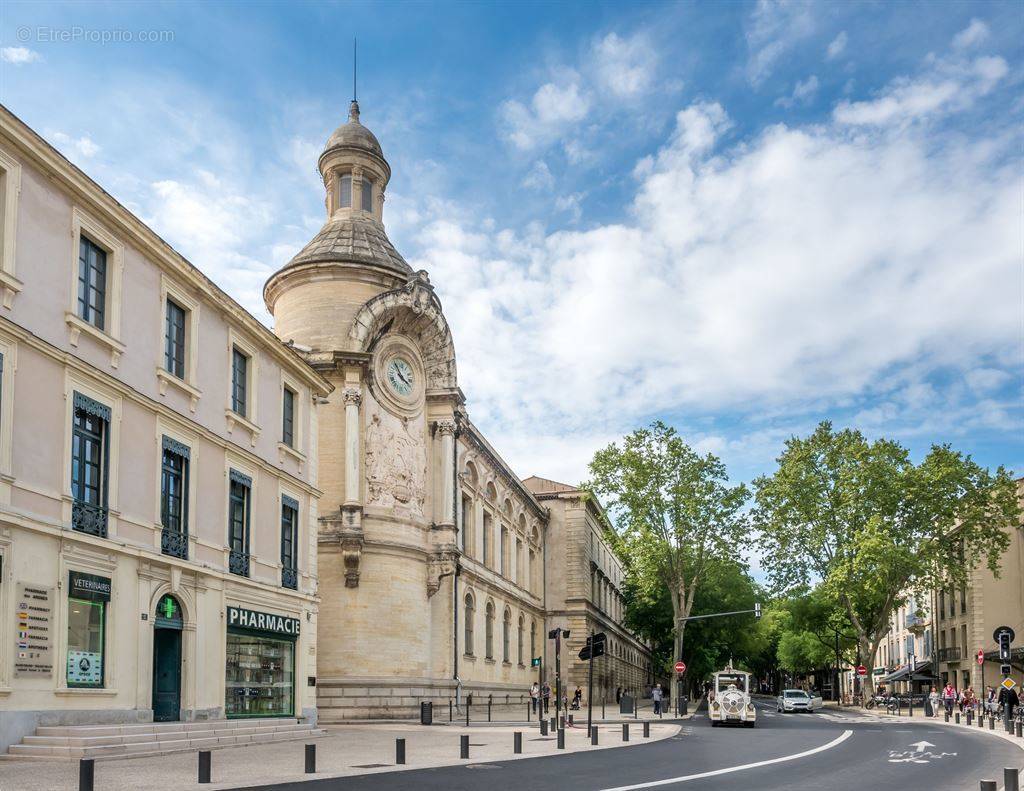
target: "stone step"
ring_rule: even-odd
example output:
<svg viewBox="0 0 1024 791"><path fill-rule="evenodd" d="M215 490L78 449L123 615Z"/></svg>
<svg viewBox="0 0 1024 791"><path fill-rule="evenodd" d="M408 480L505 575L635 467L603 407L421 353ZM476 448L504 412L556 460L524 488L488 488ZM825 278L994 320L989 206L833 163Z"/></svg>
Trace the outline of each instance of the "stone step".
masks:
<svg viewBox="0 0 1024 791"><path fill-rule="evenodd" d="M34 746L54 746L87 747L171 741L190 739L216 738L234 736L253 736L280 733L301 732L311 728L308 724L294 723L290 720L285 724L263 727L241 728L225 728L166 731L120 735L70 736L36 735L24 737L22 744Z"/></svg>
<svg viewBox="0 0 1024 791"><path fill-rule="evenodd" d="M129 743L83 745L24 743L11 746L8 755L2 757L10 759L27 759L32 760L93 758L99 760L157 755L203 749L212 749L287 741L324 736L325 732L305 724L295 728L252 734L235 734L216 736L196 736L185 738L172 738L144 741L133 741Z"/></svg>
<svg viewBox="0 0 1024 791"><path fill-rule="evenodd" d="M272 726L276 725L301 724L296 718L284 717L280 718L262 718L189 722L144 723L126 724L68 726L41 726L36 729L36 736L105 736L128 735L134 733L152 733L186 731L218 730Z"/></svg>

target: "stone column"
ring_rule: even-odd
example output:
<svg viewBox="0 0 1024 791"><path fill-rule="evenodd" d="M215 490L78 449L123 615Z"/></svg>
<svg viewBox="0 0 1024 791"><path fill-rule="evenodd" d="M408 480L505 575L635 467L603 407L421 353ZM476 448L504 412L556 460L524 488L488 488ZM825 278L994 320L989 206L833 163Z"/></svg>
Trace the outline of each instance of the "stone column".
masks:
<svg viewBox="0 0 1024 791"><path fill-rule="evenodd" d="M345 406L345 492L344 509L360 506L360 488L361 476L359 448L359 409L361 401L361 393L359 388L351 387L346 387L342 394Z"/></svg>
<svg viewBox="0 0 1024 791"><path fill-rule="evenodd" d="M441 508L439 515L438 524L447 525L454 525L454 436L456 427L454 421L448 420L442 420L437 422L437 429L441 437L441 466L442 470L441 483L442 487Z"/></svg>

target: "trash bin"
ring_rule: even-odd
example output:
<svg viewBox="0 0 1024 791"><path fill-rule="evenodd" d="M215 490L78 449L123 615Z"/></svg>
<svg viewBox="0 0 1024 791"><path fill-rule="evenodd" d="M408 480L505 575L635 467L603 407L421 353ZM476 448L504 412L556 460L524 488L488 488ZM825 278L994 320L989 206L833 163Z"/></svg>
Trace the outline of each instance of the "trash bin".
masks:
<svg viewBox="0 0 1024 791"><path fill-rule="evenodd" d="M425 701L420 703L420 717L421 725L432 725L433 703L429 701Z"/></svg>
<svg viewBox="0 0 1024 791"><path fill-rule="evenodd" d="M623 694L620 699L620 714L633 714L634 708L633 709L634 704L632 696L627 694Z"/></svg>

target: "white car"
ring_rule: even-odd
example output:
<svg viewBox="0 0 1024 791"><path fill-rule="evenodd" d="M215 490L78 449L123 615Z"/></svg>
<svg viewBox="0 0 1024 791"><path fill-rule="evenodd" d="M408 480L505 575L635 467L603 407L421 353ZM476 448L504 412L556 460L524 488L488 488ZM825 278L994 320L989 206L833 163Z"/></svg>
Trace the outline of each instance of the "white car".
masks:
<svg viewBox="0 0 1024 791"><path fill-rule="evenodd" d="M823 706L822 697L815 695L813 697L805 691L800 689L786 689L777 699L777 712L782 713L800 711L812 712Z"/></svg>

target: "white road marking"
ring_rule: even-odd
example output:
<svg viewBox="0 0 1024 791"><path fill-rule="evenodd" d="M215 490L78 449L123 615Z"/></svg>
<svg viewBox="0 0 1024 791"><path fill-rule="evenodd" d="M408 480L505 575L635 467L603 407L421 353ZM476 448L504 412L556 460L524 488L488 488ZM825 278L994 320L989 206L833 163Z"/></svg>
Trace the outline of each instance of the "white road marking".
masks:
<svg viewBox="0 0 1024 791"><path fill-rule="evenodd" d="M695 774L655 781L605 789L602 791L630 791L685 782L692 780L706 778L739 771L795 760L828 750L839 745L853 735L853 730L845 730L840 736L828 743L812 749L799 753L758 762L731 767Z"/></svg>

